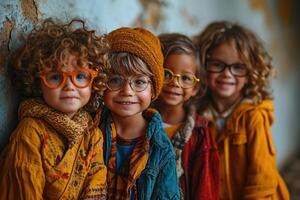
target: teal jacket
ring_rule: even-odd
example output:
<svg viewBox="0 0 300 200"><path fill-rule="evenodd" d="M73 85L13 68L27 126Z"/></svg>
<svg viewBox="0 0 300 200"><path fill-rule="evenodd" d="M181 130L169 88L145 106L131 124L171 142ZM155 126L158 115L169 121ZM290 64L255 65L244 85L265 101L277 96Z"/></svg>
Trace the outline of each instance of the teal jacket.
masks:
<svg viewBox="0 0 300 200"><path fill-rule="evenodd" d="M170 199L175 200L180 199L180 195L177 175L176 172L176 167L175 158L174 154L173 147L164 130L162 126L162 120L160 115L157 111L150 118L146 118L149 123L147 130L147 136L150 142L149 152L149 158L145 168L142 172L140 176L137 180L137 192L139 200L166 200ZM109 116L110 111L106 108L105 108L102 113L99 125L100 128L102 123L105 123L104 142L104 158L106 165L109 159L111 147L111 134Z"/></svg>

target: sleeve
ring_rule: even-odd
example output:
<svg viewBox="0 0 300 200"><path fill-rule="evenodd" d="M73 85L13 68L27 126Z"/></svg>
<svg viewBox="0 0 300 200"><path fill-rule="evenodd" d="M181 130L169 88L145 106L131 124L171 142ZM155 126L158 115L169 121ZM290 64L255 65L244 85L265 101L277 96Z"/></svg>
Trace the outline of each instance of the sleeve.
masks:
<svg viewBox="0 0 300 200"><path fill-rule="evenodd" d="M45 178L40 151L41 146L41 142L39 134L39 128L37 124L34 120L29 118L26 118L22 120L13 133L10 139L10 142L4 151L2 152L0 178L1 176L0 185L0 199L18 199L22 200L24 199L28 200L35 199L43 199L43 191L45 184Z"/></svg>
<svg viewBox="0 0 300 200"><path fill-rule="evenodd" d="M246 184L244 188L244 199L270 199L276 192L277 184L277 172L275 158L275 150L271 135L269 118L268 117L268 113L265 111L256 111L249 114L250 118L248 129L248 136L247 151L249 163L248 171L247 175Z"/></svg>
<svg viewBox="0 0 300 200"><path fill-rule="evenodd" d="M165 163L161 167L154 187L155 189L153 194L159 195L158 196L158 197L153 199L166 199L178 200L180 199L179 186L176 170L176 165L173 151L170 150L169 155L167 158Z"/></svg>
<svg viewBox="0 0 300 200"><path fill-rule="evenodd" d="M84 200L93 199L100 199L98 200L106 199L106 176L107 172L103 157L103 136L101 131L97 128L94 132L90 140L91 140L90 143L93 149L92 155L91 156L91 160L90 169L87 176L85 180L83 192L80 199L86 199Z"/></svg>

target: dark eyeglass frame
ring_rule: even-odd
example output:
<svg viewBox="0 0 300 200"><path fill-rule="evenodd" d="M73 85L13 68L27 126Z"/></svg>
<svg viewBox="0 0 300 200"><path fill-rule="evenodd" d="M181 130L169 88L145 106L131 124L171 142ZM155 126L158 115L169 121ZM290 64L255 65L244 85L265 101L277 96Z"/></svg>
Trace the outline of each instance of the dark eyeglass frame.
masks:
<svg viewBox="0 0 300 200"><path fill-rule="evenodd" d="M240 63L227 64L224 62L219 60L213 59L208 59L205 63L205 70L210 73L221 73L227 68L229 68L230 73L235 76L238 77L244 77L248 75L248 70L246 66L246 64ZM208 67L210 62L214 62L217 63L223 67L219 69L221 70L212 70ZM245 72L241 74L236 74L234 70L233 71L233 67L237 67L237 66L241 68L245 69Z"/></svg>
<svg viewBox="0 0 300 200"><path fill-rule="evenodd" d="M50 72L45 71L41 72L39 76L42 81L46 87L47 87L50 89L56 89L64 85L68 77L70 77L71 80L74 85L78 88L84 88L90 86L96 76L97 76L98 72L89 68L87 68L75 67L75 70L70 72L58 71L48 71ZM52 72L57 72L62 74L63 78L61 82L57 86L53 86L47 82L47 75ZM80 73L81 71L88 72L91 77L88 83L84 85L78 85L75 80L75 77L79 71Z"/></svg>
<svg viewBox="0 0 300 200"><path fill-rule="evenodd" d="M133 76L129 78L124 78L123 76L117 75L111 75L108 79L106 83L106 87L110 90L113 91L117 91L121 90L125 87L127 83L129 84L131 89L135 92L142 92L146 90L149 84L150 83L152 82L150 78L148 76L144 75L139 75ZM135 86L132 85L134 85L133 81L143 77L143 78L145 77L147 78L146 82L146 86L142 89L141 90L137 90ZM119 88L114 89L109 86L109 82L114 78L120 78L120 79L122 82Z"/></svg>
<svg viewBox="0 0 300 200"><path fill-rule="evenodd" d="M164 70L164 74L166 74L166 72L170 73L172 77L171 78L170 80L166 81L166 79L164 79L164 83L167 84L168 84L173 81L176 76L177 80L177 81L180 86L181 87L185 89L188 89L193 87L198 83L200 82L200 79L195 76L194 74L190 73L180 74L176 74L171 70L169 68L165 67ZM192 75L193 83L193 85L187 86L188 87L182 85L181 81L178 81L181 79L179 78L183 76L184 75L188 75L186 74Z"/></svg>

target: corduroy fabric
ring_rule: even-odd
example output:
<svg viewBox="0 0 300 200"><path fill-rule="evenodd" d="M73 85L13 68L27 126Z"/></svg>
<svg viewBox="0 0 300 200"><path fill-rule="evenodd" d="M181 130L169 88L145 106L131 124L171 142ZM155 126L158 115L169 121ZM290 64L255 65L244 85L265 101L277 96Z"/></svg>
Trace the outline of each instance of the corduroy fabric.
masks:
<svg viewBox="0 0 300 200"><path fill-rule="evenodd" d="M160 42L158 38L148 30L141 28L135 28L123 27L113 31L108 34L107 38L110 44L110 53L127 52L133 54L141 59L149 66L150 70L154 75L153 81L154 95L154 99L153 100L157 98L162 88L163 84L164 75L163 64L163 55L161 49Z"/></svg>

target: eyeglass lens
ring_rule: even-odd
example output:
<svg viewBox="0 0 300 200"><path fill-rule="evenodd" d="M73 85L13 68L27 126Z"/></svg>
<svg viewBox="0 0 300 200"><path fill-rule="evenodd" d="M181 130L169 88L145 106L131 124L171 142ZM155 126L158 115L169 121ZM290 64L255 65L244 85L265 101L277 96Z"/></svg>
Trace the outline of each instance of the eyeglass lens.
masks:
<svg viewBox="0 0 300 200"><path fill-rule="evenodd" d="M174 74L170 69L166 69L164 70L165 74L165 77L164 82L166 83L170 83L175 77L179 78L177 80L179 84L182 88L187 88L192 87L197 83L197 79L194 74L190 73L178 74Z"/></svg>
<svg viewBox="0 0 300 200"><path fill-rule="evenodd" d="M92 74L90 72L83 70L75 70L77 71L69 72L54 71L52 72L46 73L45 76L44 80L49 87L54 88L60 87L66 80L69 75L71 78L72 83L77 87L82 88L88 86L91 82L93 78Z"/></svg>
<svg viewBox="0 0 300 200"><path fill-rule="evenodd" d="M240 63L228 64L225 63L221 61L215 60L210 60L206 62L206 69L208 72L215 73L219 73L223 72L228 66L230 72L234 75L237 76L244 76L246 75L248 71L245 65L245 64Z"/></svg>
<svg viewBox="0 0 300 200"><path fill-rule="evenodd" d="M129 79L125 79L124 77L118 76L113 76L108 80L107 85L107 86L110 90L115 91L120 90L125 87L126 84L129 80L129 84L132 90L139 92L144 91L147 87L149 82L149 78L146 76L136 76L132 77Z"/></svg>

